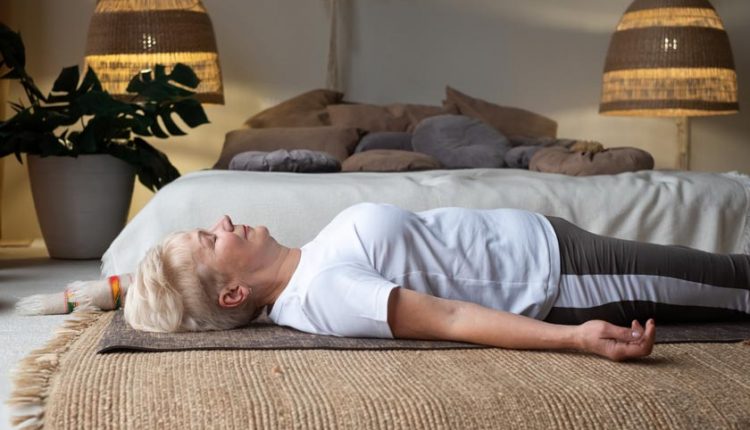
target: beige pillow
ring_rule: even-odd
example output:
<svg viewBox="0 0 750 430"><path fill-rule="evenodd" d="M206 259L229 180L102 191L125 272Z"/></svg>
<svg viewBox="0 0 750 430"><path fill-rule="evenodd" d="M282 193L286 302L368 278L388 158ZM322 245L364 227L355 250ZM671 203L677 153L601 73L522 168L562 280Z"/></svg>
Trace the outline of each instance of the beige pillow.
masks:
<svg viewBox="0 0 750 430"><path fill-rule="evenodd" d="M529 169L535 171L580 176L611 174L650 169L654 168L654 158L647 152L640 149L627 147L619 148L610 148L597 152L575 152L563 147L550 147L539 150L531 159Z"/></svg>
<svg viewBox="0 0 750 430"><path fill-rule="evenodd" d="M245 123L248 127L257 128L284 127L308 127L330 125L326 108L330 104L339 103L343 97L342 93L335 91L323 89L318 89L304 93L265 110L248 119Z"/></svg>
<svg viewBox="0 0 750 430"><path fill-rule="evenodd" d="M409 124L406 131L413 132L417 125L424 119L435 116L449 114L459 114L456 108L447 108L439 106L408 104L403 106L409 120Z"/></svg>
<svg viewBox="0 0 750 430"><path fill-rule="evenodd" d="M455 109L462 115L468 116L479 119L490 125L508 137L520 136L539 137L556 137L557 125L555 121L541 115L519 108L501 106L476 98L471 97L450 87L446 87L446 99L443 103L446 109Z"/></svg>
<svg viewBox="0 0 750 430"><path fill-rule="evenodd" d="M215 169L227 169L232 158L239 153L250 151L262 151L269 152L281 149L291 150L296 149L305 149L326 152L341 161L345 160L353 151L356 146L360 136L356 129L343 128L327 126L319 127L267 128L259 129L248 128L235 130L227 133L224 144L219 158L213 167Z"/></svg>
<svg viewBox="0 0 750 430"><path fill-rule="evenodd" d="M369 132L382 132L386 131L395 132L406 132L409 122L404 106L400 104L387 105L383 106L367 104L338 104L336 105L329 105L327 108L331 124L338 127L355 128Z"/></svg>
<svg viewBox="0 0 750 430"><path fill-rule="evenodd" d="M457 113L455 109L451 111L441 106L436 106L413 104L393 104L385 105L359 104L336 104L327 107L331 124L335 126L354 128L369 132L412 132L418 123L425 118L450 113Z"/></svg>
<svg viewBox="0 0 750 430"><path fill-rule="evenodd" d="M421 170L438 169L442 168L440 162L428 155L409 151L395 150L384 150L380 149L366 151L355 154L346 159L342 165L342 171L349 172L361 171L382 172L391 172Z"/></svg>

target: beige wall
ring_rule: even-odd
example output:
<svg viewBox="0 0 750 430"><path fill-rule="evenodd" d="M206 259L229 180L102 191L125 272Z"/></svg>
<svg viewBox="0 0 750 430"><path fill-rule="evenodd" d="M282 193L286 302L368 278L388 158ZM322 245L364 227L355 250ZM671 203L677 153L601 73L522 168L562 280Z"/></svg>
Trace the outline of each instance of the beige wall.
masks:
<svg viewBox="0 0 750 430"><path fill-rule="evenodd" d="M610 36L629 0L349 0L343 10L348 26L343 29L342 58L344 86L348 99L376 103L399 101L439 104L446 84L495 102L527 108L559 120L561 136L599 140L606 146L637 146L652 152L661 168L673 167L676 153L674 122L664 119L602 117L597 112L601 73ZM203 0L213 20L222 61L226 90L226 105L206 107L212 124L191 131L188 136L163 142L153 140L183 173L209 167L218 155L225 132L240 125L248 116L268 105L308 89L324 86L328 27L326 0ZM707 171L736 170L750 174L750 28L750 2L742 0L714 0L732 41L740 82L742 114L719 118L700 118L693 121L693 169ZM87 25L95 0L2 0L9 8L8 24L22 32L27 46L28 68L46 90L61 67L82 62ZM40 236L24 168L10 158L5 160L2 207L2 231L5 238L28 238ZM137 184L131 211L131 217L147 202L152 193ZM15 87L10 96L20 96Z"/></svg>

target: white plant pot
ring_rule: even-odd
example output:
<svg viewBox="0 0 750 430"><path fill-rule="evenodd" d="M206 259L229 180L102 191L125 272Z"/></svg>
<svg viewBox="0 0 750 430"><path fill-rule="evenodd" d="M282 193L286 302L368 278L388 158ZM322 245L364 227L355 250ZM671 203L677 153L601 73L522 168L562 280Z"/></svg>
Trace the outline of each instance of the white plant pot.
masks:
<svg viewBox="0 0 750 430"><path fill-rule="evenodd" d="M31 155L27 156L30 180L34 202L41 229L49 254L52 258L71 259L95 259L100 257L123 228L126 222L134 185L134 169L128 163L106 154L81 155L76 158L65 156L42 157Z"/></svg>

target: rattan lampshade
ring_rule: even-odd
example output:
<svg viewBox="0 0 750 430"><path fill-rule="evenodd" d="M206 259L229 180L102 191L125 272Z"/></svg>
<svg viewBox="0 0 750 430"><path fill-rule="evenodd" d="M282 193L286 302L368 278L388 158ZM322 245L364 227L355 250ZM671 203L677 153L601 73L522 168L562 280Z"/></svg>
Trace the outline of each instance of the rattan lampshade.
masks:
<svg viewBox="0 0 750 430"><path fill-rule="evenodd" d="M201 80L197 93L198 100L207 103L224 104L222 79L213 27L206 10L200 0L99 0L90 23L86 48L85 65L93 68L108 91L115 96L124 96L130 79L141 70L150 69L157 64L165 64L168 71L171 65L182 63L189 65Z"/></svg>
<svg viewBox="0 0 750 430"><path fill-rule="evenodd" d="M738 112L737 78L729 40L720 18L708 0L635 0L626 11L611 39L604 70L600 113L610 115L659 116L684 117L728 114Z"/></svg>

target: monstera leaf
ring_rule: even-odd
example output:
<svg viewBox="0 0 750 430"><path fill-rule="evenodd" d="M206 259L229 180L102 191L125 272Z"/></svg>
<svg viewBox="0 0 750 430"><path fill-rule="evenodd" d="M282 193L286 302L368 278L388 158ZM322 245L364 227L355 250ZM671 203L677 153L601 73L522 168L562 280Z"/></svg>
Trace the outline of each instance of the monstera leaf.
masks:
<svg viewBox="0 0 750 430"><path fill-rule="evenodd" d="M168 75L163 65L156 65L153 71L145 71L133 77L127 88L127 92L137 94L136 99L142 102L142 115L148 119L148 134L138 133L144 136L152 135L161 138L165 138L171 135L177 136L186 134L177 126L172 117L174 113L186 124L192 128L209 122L202 107L198 101L193 98L194 92L200 81L190 67L179 62ZM162 129L158 119L161 119L166 131Z"/></svg>
<svg viewBox="0 0 750 430"><path fill-rule="evenodd" d="M4 70L0 78L5 79L20 79L25 73L25 49L19 33L14 32L4 24L0 23L0 70Z"/></svg>
<svg viewBox="0 0 750 430"><path fill-rule="evenodd" d="M97 75L91 68L88 68L84 77L79 86L80 75L78 66L70 66L62 70L55 81L52 89L50 93L47 97L47 102L52 104L57 103L70 103L90 92L104 94L102 87Z"/></svg>
<svg viewBox="0 0 750 430"><path fill-rule="evenodd" d="M125 161L134 166L139 180L145 187L153 191L157 190L180 176L179 172L169 161L166 155L149 144L143 139L136 137L132 141L125 145L117 144L110 145L107 150L108 153Z"/></svg>
<svg viewBox="0 0 750 430"><path fill-rule="evenodd" d="M39 99L43 100L44 96L35 84L29 75L25 72L25 48L19 32L14 32L0 21L0 79L15 79L20 80L32 104L37 104Z"/></svg>

